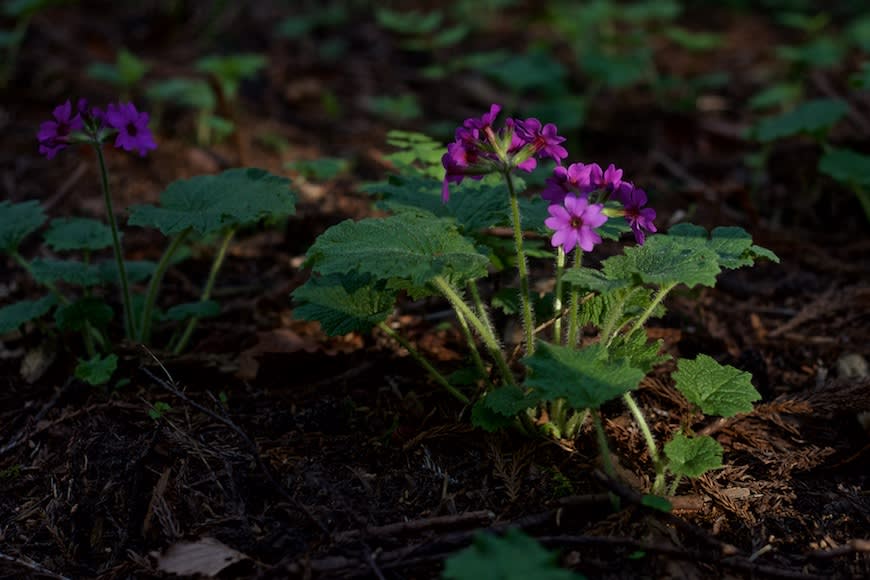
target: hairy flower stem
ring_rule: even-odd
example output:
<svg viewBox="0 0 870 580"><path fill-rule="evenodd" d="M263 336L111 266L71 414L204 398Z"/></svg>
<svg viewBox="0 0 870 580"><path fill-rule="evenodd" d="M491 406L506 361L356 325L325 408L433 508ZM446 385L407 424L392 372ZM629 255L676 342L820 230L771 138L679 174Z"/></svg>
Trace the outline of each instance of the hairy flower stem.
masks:
<svg viewBox="0 0 870 580"><path fill-rule="evenodd" d="M576 437L580 429L590 414L589 408L582 411L575 411L568 419L566 427L566 436L572 439Z"/></svg>
<svg viewBox="0 0 870 580"><path fill-rule="evenodd" d="M438 384L445 388L454 398L467 405L471 403L467 396L450 384L445 377L426 360L413 346L410 342L392 329L384 322L379 322L378 327L389 336L395 340L408 351L412 358L426 370Z"/></svg>
<svg viewBox="0 0 870 580"><path fill-rule="evenodd" d="M492 329L485 324L480 319L465 302L447 280L440 276L436 276L433 280L434 285L451 304L455 310L463 315L474 330L479 334L507 384L515 385L515 381Z"/></svg>
<svg viewBox="0 0 870 580"><path fill-rule="evenodd" d="M580 297L580 290L576 285L572 285L570 297L568 328L568 333L566 341L566 346L572 348L576 347L579 328L579 322L578 318L579 312L579 307L581 302ZM580 270L582 263L582 251L578 246L575 251L575 256L573 265L573 269Z"/></svg>
<svg viewBox="0 0 870 580"><path fill-rule="evenodd" d="M513 182L510 172L505 172L504 176L507 184L510 196L511 212L517 261L517 267L520 280L520 292L522 305L523 323L526 347L526 354L531 355L534 351L534 331L535 325L531 302L530 287L527 262L523 247L523 235L518 197Z"/></svg>
<svg viewBox="0 0 870 580"><path fill-rule="evenodd" d="M144 344L148 344L150 339L154 308L156 303L156 299L160 289L164 275L169 266L174 255L190 232L189 228L184 230L173 239L170 244L164 252L159 261L149 283L143 308L141 321L139 327L139 341Z"/></svg>
<svg viewBox="0 0 870 580"><path fill-rule="evenodd" d="M109 223L112 235L114 254L119 275L124 313L124 323L126 336L132 339L136 334L136 322L133 318L128 279L120 240L109 189L108 174L101 144L95 144L100 171L101 185Z"/></svg>
<svg viewBox="0 0 870 580"><path fill-rule="evenodd" d="M682 479L682 476L676 476L672 482L668 489L668 496L674 496L680 483ZM664 487L663 482L662 483L662 487Z"/></svg>
<svg viewBox="0 0 870 580"><path fill-rule="evenodd" d="M606 434L603 427L600 409L596 409L592 413L593 422L595 429L600 453L602 457L602 461L605 473L612 479L616 479L615 467L609 449L607 442ZM610 494L612 504L615 510L619 510L619 498L614 494Z"/></svg>
<svg viewBox="0 0 870 580"><path fill-rule="evenodd" d="M560 245L557 250L555 277L554 310L556 317L553 331L554 341L558 344L561 340L562 319L560 315L562 308L562 302L563 284L562 277L564 270L566 260L566 256L563 248Z"/></svg>
<svg viewBox="0 0 870 580"><path fill-rule="evenodd" d="M214 258L210 272L199 301L202 302L209 300L215 284L217 277L227 253L228 248L236 232L236 228L232 227L226 232L217 253ZM198 317L194 316L189 321L181 337L171 352L175 355L180 354L186 347L198 323Z"/></svg>
<svg viewBox="0 0 870 580"><path fill-rule="evenodd" d="M661 286L654 299L637 320L626 336L630 336L642 328L657 307L671 290L676 286L677 282Z"/></svg>
<svg viewBox="0 0 870 580"><path fill-rule="evenodd" d="M489 374L482 360L475 340L467 321L460 311L456 311L458 321L471 353L472 359L480 375L486 382L487 390L491 390L494 386L489 378ZM483 316L485 313L476 285L473 281L468 283L469 290L477 305L478 310Z"/></svg>
<svg viewBox="0 0 870 580"><path fill-rule="evenodd" d="M664 466L659 455L656 443L648 424L641 410L630 393L623 394L623 399L638 425L641 431L647 446L655 471L655 478L652 490L653 494L660 494L664 492L665 477Z"/></svg>

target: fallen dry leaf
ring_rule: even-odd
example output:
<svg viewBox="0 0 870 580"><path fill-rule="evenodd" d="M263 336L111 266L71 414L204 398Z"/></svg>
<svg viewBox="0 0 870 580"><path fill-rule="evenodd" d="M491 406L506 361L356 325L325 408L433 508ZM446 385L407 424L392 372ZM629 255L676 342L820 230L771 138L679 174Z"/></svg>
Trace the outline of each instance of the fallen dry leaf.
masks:
<svg viewBox="0 0 870 580"><path fill-rule="evenodd" d="M193 542L178 542L172 545L161 555L156 555L156 565L159 570L166 573L180 575L202 575L208 577L214 577L226 568L238 562L248 559L246 555L226 545L214 538L205 537Z"/></svg>

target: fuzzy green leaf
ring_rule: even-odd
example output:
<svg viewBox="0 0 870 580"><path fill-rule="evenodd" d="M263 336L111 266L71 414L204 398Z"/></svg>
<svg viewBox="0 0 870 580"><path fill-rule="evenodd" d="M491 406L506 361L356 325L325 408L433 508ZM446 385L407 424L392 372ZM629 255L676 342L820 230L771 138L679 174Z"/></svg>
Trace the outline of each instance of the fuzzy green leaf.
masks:
<svg viewBox="0 0 870 580"><path fill-rule="evenodd" d="M31 264L32 272L36 281L42 284L51 284L61 281L73 285L85 287L96 285L102 282L98 270L93 266L79 260L58 260L37 258Z"/></svg>
<svg viewBox="0 0 870 580"><path fill-rule="evenodd" d="M314 160L302 160L286 163L285 167L299 173L307 179L318 181L326 181L334 178L346 172L350 166L350 160L337 157L322 157Z"/></svg>
<svg viewBox="0 0 870 580"><path fill-rule="evenodd" d="M172 183L161 195L161 203L159 207L149 205L135 206L130 209L129 225L156 228L169 237L189 228L202 235L215 233L227 227L249 225L267 218L279 218L295 213L295 195L289 190L290 179L270 174L264 170L251 168L230 169L218 175L203 175Z"/></svg>
<svg viewBox="0 0 870 580"><path fill-rule="evenodd" d="M104 357L97 355L88 360L80 359L75 369L74 373L77 378L94 386L99 386L108 382L117 367L118 357L114 353Z"/></svg>
<svg viewBox="0 0 870 580"><path fill-rule="evenodd" d="M442 203L441 196L442 187L440 180L418 175L391 176L387 182L367 185L364 190L370 193L383 195L384 199L379 205L394 212L422 209L438 217L455 219L463 231L474 231L508 223L508 196L504 187L472 182L458 186L454 186L450 200L447 204Z"/></svg>
<svg viewBox="0 0 870 580"><path fill-rule="evenodd" d="M870 186L870 156L861 154L848 149L832 148L827 150L819 162L819 171L845 184L855 186Z"/></svg>
<svg viewBox="0 0 870 580"><path fill-rule="evenodd" d="M508 385L504 385L488 393L481 403L488 409L500 415L512 418L516 416L519 412L534 406L541 400L536 396L534 392L525 393L518 387Z"/></svg>
<svg viewBox="0 0 870 580"><path fill-rule="evenodd" d="M446 145L432 139L426 135L419 133L396 130L392 130L387 135L387 143L399 150L387 155L387 159L405 174L412 173L420 173L440 181L444 175L444 171L441 161L442 156L446 150Z"/></svg>
<svg viewBox="0 0 870 580"><path fill-rule="evenodd" d="M202 301L178 304L168 309L161 317L166 320L181 321L191 318L208 318L218 316L221 311L220 305L215 301L208 300Z"/></svg>
<svg viewBox="0 0 870 580"><path fill-rule="evenodd" d="M720 468L722 465L723 449L716 440L709 436L688 437L679 432L674 435L672 440L665 444L664 449L665 455L668 459L668 468L674 475L696 478L711 470Z"/></svg>
<svg viewBox="0 0 870 580"><path fill-rule="evenodd" d="M488 259L477 251L472 242L460 235L455 226L449 220L435 219L430 215L406 212L386 218L370 218L356 222L348 220L330 228L317 239L308 252L308 263L315 270L325 274L354 272L367 273L381 280L397 279L407 280L418 286L424 285L437 276L444 276L458 283L485 276Z"/></svg>
<svg viewBox="0 0 870 580"><path fill-rule="evenodd" d="M22 325L30 321L41 317L48 313L52 307L57 303L56 298L52 295L48 295L40 299L20 301L0 308L0 335L16 330Z"/></svg>
<svg viewBox="0 0 870 580"><path fill-rule="evenodd" d="M641 499L641 504L645 506L664 513L671 513L673 509L673 505L666 498L649 494L644 494Z"/></svg>
<svg viewBox="0 0 870 580"><path fill-rule="evenodd" d="M637 387L645 373L641 370L633 367L625 360L608 360L606 351L598 344L579 350L543 342L539 342L538 347L534 354L525 358L524 362L531 372L525 381L525 385L537 389L541 399L552 401L564 397L574 409L595 408Z"/></svg>
<svg viewBox="0 0 870 580"><path fill-rule="evenodd" d="M840 99L817 99L804 102L791 111L762 119L755 128L755 135L758 140L765 143L788 137L794 136L802 133L817 134L829 129L847 114L849 107Z"/></svg>
<svg viewBox="0 0 870 580"><path fill-rule="evenodd" d="M730 417L740 413L752 412L753 407L752 402L762 398L751 383L751 374L727 365L721 365L709 356L701 354L694 360L678 359L678 371L673 373L676 388L692 403L697 405L704 414Z"/></svg>
<svg viewBox="0 0 870 580"><path fill-rule="evenodd" d="M472 546L452 556L447 559L442 577L447 580L577 580L583 577L568 570L559 568L556 563L556 554L545 550L537 541L515 528L510 528L502 538L485 532L476 534Z"/></svg>
<svg viewBox="0 0 870 580"><path fill-rule="evenodd" d="M8 201L0 202L0 251L10 253L16 251L22 240L43 225L47 219L39 202L34 200L14 204Z"/></svg>
<svg viewBox="0 0 870 580"><path fill-rule="evenodd" d="M110 247L112 243L111 229L100 221L87 218L59 218L52 221L44 236L44 240L47 245L57 251L63 251L82 250L95 251Z"/></svg>
<svg viewBox="0 0 870 580"><path fill-rule="evenodd" d="M486 401L489 397L477 401L472 408L471 417L471 422L474 427L479 428L491 433L510 427L515 421L514 417L510 417L501 414L493 410L487 406Z"/></svg>
<svg viewBox="0 0 870 580"><path fill-rule="evenodd" d="M334 274L326 276L314 276L293 292L293 298L301 304L294 309L294 317L303 320L319 321L324 332L331 336L338 336L353 332L367 332L374 326L386 320L394 308L396 297L396 291L385 288L383 283L373 282L367 276Z"/></svg>
<svg viewBox="0 0 870 580"><path fill-rule="evenodd" d="M628 336L619 334L609 348L611 358L622 358L628 360L632 366L648 373L656 366L667 362L671 357L660 353L663 340L648 341L646 331L639 331Z"/></svg>
<svg viewBox="0 0 870 580"><path fill-rule="evenodd" d="M583 290L587 290L604 294L627 286L631 283L625 279L615 278L610 278L600 271L592 268L570 269L565 271L562 277L562 281Z"/></svg>
<svg viewBox="0 0 870 580"><path fill-rule="evenodd" d="M61 330L76 331L84 330L86 323L90 323L94 328L102 328L113 318L113 309L100 298L92 297L79 299L75 302L59 306L55 312L55 320L57 325Z"/></svg>
<svg viewBox="0 0 870 580"><path fill-rule="evenodd" d="M139 261L124 261L125 268L129 282L134 283L142 282L146 280L153 274L156 269L157 264L151 261L143 260ZM102 261L94 265L101 283L107 283L120 284L116 260L108 260Z"/></svg>

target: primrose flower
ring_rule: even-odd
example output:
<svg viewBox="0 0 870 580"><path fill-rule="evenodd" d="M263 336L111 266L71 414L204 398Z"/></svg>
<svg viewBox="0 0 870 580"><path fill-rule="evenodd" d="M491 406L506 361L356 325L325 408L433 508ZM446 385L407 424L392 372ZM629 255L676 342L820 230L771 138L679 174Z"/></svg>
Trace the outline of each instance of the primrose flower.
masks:
<svg viewBox="0 0 870 580"><path fill-rule="evenodd" d="M589 166L589 185L592 190L598 190L613 191L620 186L623 170L616 168L614 164L610 164L606 170L602 170L598 163L594 163Z"/></svg>
<svg viewBox="0 0 870 580"><path fill-rule="evenodd" d="M144 157L148 150L153 150L157 147L152 134L148 126L149 117L148 113L138 111L133 103L119 104L118 105L110 104L105 113L105 122L111 127L119 131L114 146L129 151L138 150L139 154Z"/></svg>
<svg viewBox="0 0 870 580"><path fill-rule="evenodd" d="M546 180L545 187L542 193L543 199L558 204L562 203L568 194L572 194L585 197L590 190L590 166L582 163L575 163L570 165L566 168L562 166L558 166L554 168L553 175Z"/></svg>
<svg viewBox="0 0 870 580"><path fill-rule="evenodd" d="M588 198L568 195L564 199L564 205L558 204L549 205L548 211L551 217L545 219L545 225L555 231L550 241L553 247L561 246L567 254L577 245L585 251L591 251L595 244L601 243L602 239L593 229L602 226L608 219L602 212L603 204L590 204Z"/></svg>
<svg viewBox="0 0 870 580"><path fill-rule="evenodd" d="M653 233L657 230L653 222L656 216L655 210L644 206L648 200L646 193L642 189L634 187L630 182L622 182L619 187L614 193L614 197L624 205L624 216L629 223L636 239L637 243L642 245L645 241L645 231Z"/></svg>
<svg viewBox="0 0 870 580"><path fill-rule="evenodd" d="M39 153L51 160L61 150L65 148L69 143L70 134L74 131L82 130L84 125L80 114L76 113L73 117L74 112L70 99L55 108L53 112L54 121L47 121L42 123L37 134L39 145Z"/></svg>
<svg viewBox="0 0 870 580"><path fill-rule="evenodd" d="M523 121L515 120L516 135L523 141L534 149L534 154L540 158L550 157L560 165L562 160L568 156L567 150L560 144L566 140L557 134L557 127L551 123L544 125L536 118L530 118Z"/></svg>

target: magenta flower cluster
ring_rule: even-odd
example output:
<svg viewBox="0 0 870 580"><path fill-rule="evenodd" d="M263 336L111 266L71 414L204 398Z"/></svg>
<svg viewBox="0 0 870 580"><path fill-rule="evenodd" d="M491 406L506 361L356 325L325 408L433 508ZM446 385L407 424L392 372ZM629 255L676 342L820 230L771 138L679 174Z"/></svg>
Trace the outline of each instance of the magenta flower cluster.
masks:
<svg viewBox="0 0 870 580"><path fill-rule="evenodd" d="M507 118L503 128L497 130L492 127L501 109L500 105L492 104L489 112L479 118L469 118L456 130L455 139L441 159L446 172L442 190L442 199L446 204L449 199L449 183L459 183L466 177L479 180L485 175L496 172L509 174L514 168L531 172L537 165L536 159L551 158L558 164L546 182L542 197L551 203L548 210L550 216L544 223L555 232L550 240L553 247L562 247L567 253L576 247L589 251L603 240L595 230L606 222L609 216L623 216L629 224L637 242L643 245L647 232L657 232L654 222L656 211L646 206L648 200L645 191L622 179L624 171L611 164L604 170L598 163L587 164L579 163L562 166L562 160L568 157L568 152L561 144L565 139L557 134L557 127L552 124L543 125L538 119L531 118L523 121ZM623 209L605 209L604 201L617 200Z"/></svg>
<svg viewBox="0 0 870 580"><path fill-rule="evenodd" d="M156 149L157 145L148 126L150 116L145 112L139 112L133 103L110 103L105 110L95 107L89 108L86 99L80 99L74 110L69 100L55 108L53 112L53 119L42 123L37 134L39 153L50 159L72 142L82 142L98 144L113 133L118 133L113 146L130 152L135 151L144 157L148 151Z"/></svg>
<svg viewBox="0 0 870 580"><path fill-rule="evenodd" d="M532 118L524 120L506 119L503 128L494 129L495 120L502 109L498 104L492 104L488 113L479 118L469 118L455 131L455 141L449 145L441 160L446 172L442 189L442 200L446 203L449 199L449 183L459 183L466 177L477 179L491 173L507 173L516 168L529 172L535 169L538 159L550 158L559 163L568 156L568 151L560 144L566 139L558 135L556 126L552 124L543 125L538 119Z"/></svg>

